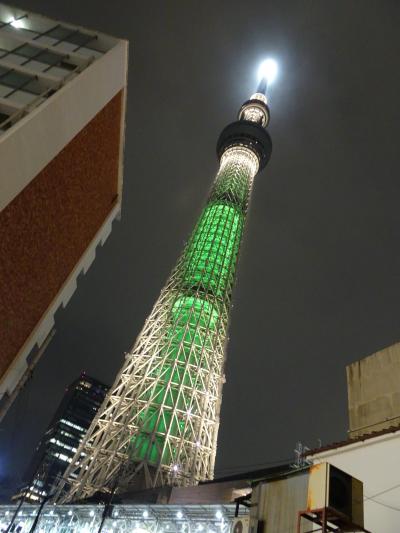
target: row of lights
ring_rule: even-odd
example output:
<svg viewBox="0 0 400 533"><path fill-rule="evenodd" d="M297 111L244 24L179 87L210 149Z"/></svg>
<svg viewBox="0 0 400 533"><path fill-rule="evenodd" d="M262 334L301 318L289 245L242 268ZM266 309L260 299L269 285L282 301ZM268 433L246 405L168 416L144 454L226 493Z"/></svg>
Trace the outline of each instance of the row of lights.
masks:
<svg viewBox="0 0 400 533"><path fill-rule="evenodd" d="M221 510L217 510L215 514L215 518L219 519L218 520L223 518L223 514ZM178 519L182 519L184 515L183 515L182 511L178 510L176 514L176 518ZM144 510L142 514L143 518L146 519L150 516L148 510ZM117 518L119 514L117 509L113 514L115 518L116 516ZM95 513L93 509L89 513L92 518L95 514ZM49 514L54 516L54 511L55 510L51 509ZM67 512L70 517L73 513L71 509ZM17 516L22 516L23 512L24 511L19 511ZM5 511L5 516L9 515L9 510ZM32 511L31 515L33 516L37 513L34 511Z"/></svg>
<svg viewBox="0 0 400 533"><path fill-rule="evenodd" d="M219 520L223 518L223 514L221 510L217 510L215 514L215 518ZM179 510L176 514L176 518L180 520L184 517L183 512ZM149 518L149 514L148 510L144 510L142 514L143 518L145 519ZM89 514L92 518L95 514L95 511L92 509ZM114 517L118 517L119 513L117 509L113 514ZM18 516L22 516L24 512L20 510L18 513ZM49 514L54 516L54 511L55 510L51 509ZM72 510L70 509L67 514L70 516L73 514ZM5 516L9 515L9 510L5 511ZM34 511L32 511L31 515L33 516L37 513Z"/></svg>
<svg viewBox="0 0 400 533"><path fill-rule="evenodd" d="M151 533L147 529L136 526L131 533ZM112 528L105 530L105 533L114 533L114 530L118 525L115 519L112 523ZM204 531L204 527L203 524L198 524L195 531L200 533ZM91 533L89 526L85 526L81 529L81 533ZM28 522L21 522L17 525L23 529L28 526ZM218 512L217 511L216 516L217 518L217 515L222 517L222 513ZM40 529L38 533L45 533L44 529ZM210 529L208 529L207 533L216 533ZM94 516L94 511L91 511L90 516ZM169 528L169 524L167 524L166 527L167 531ZM221 529L224 524L221 520ZM164 533L163 530L159 530L159 533ZM185 531L182 525L182 533ZM4 524L0 524L0 527L3 527ZM70 511L68 514L70 515Z"/></svg>
<svg viewBox="0 0 400 533"><path fill-rule="evenodd" d="M223 514L222 511L218 510L217 510L215 514L215 518L219 520L223 518ZM183 514L182 511L178 510L176 514L176 518L180 520L181 519L183 518ZM149 513L148 510L144 510L142 514L143 518L146 519L149 517ZM117 510L114 514L114 516L117 516L117 512L118 514Z"/></svg>

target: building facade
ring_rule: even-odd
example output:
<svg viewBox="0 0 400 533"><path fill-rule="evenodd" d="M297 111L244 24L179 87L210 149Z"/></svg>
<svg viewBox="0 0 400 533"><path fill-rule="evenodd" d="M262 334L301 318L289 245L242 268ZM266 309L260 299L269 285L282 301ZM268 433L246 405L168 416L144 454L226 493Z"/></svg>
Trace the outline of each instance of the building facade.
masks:
<svg viewBox="0 0 400 533"><path fill-rule="evenodd" d="M78 275L88 269L95 256L96 247L104 242L111 231L112 223L121 211L122 168L127 71L127 42L122 40L5 5L0 3L0 341L0 419L29 374L51 336L54 324L54 314L60 306L65 306L75 289Z"/></svg>
<svg viewBox="0 0 400 533"><path fill-rule="evenodd" d="M400 463L398 459L400 452L400 342L373 354L348 366L347 371L349 425L349 439L311 451L309 457L315 463L328 462L364 482L364 507L365 527L368 531L383 533L395 533L399 532L400 498Z"/></svg>
<svg viewBox="0 0 400 533"><path fill-rule="evenodd" d="M400 452L400 429L388 429L339 443L335 443L329 446L313 451L309 457L316 463L327 462L347 472L351 475L363 481L364 487L364 524L367 531L383 533L398 533L399 529L400 499L400 461L398 460Z"/></svg>
<svg viewBox="0 0 400 533"><path fill-rule="evenodd" d="M109 387L89 376L83 374L69 386L53 418L41 440L37 448L26 476L29 484L27 488L23 490L21 495L17 495L18 499L23 496L26 501L37 503L51 495L56 484L61 478L76 452L83 438L105 397Z"/></svg>
<svg viewBox="0 0 400 533"><path fill-rule="evenodd" d="M400 427L400 343L396 343L361 360L347 366L348 403L349 421L349 437L356 437L393 427Z"/></svg>

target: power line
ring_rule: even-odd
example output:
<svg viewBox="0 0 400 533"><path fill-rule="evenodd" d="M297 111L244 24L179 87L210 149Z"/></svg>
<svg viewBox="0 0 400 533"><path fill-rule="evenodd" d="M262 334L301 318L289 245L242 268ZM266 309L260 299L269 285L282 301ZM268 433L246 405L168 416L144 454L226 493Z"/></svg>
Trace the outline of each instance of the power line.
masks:
<svg viewBox="0 0 400 533"><path fill-rule="evenodd" d="M376 497L391 491L397 488L400 488L400 484L398 484L394 486L384 490L372 495L373 496L365 496L364 499L372 499Z"/></svg>
<svg viewBox="0 0 400 533"><path fill-rule="evenodd" d="M369 500L373 501L375 503L390 509L400 512L400 508L395 507L388 504L386 504L382 502L380 502L372 498L366 498Z"/></svg>
<svg viewBox="0 0 400 533"><path fill-rule="evenodd" d="M374 502L375 503L390 509L400 512L400 508L398 508L389 504L386 504L382 502L375 500L376 497L382 495L391 491L395 489L400 488L400 484L391 487L387 489L381 491L377 493L372 496L364 496L364 500L370 500Z"/></svg>

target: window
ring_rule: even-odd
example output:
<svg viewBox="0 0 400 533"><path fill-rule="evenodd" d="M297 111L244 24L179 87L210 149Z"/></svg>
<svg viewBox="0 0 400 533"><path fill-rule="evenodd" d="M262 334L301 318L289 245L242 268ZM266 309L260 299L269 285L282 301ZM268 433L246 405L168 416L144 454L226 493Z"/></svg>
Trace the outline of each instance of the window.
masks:
<svg viewBox="0 0 400 533"><path fill-rule="evenodd" d="M41 50L28 44L23 45L23 46L16 48L13 52L23 56L27 58L31 58L36 56L40 51Z"/></svg>
<svg viewBox="0 0 400 533"><path fill-rule="evenodd" d="M13 89L22 89L27 92L37 95L41 94L44 91L39 82L32 76L14 70L10 70L9 72L0 77L0 83Z"/></svg>
<svg viewBox="0 0 400 533"><path fill-rule="evenodd" d="M57 54L45 50L35 57L35 60L45 63L49 65L55 65L61 62L63 58L64 57Z"/></svg>
<svg viewBox="0 0 400 533"><path fill-rule="evenodd" d="M55 65L61 62L65 59L64 55L57 54L45 49L45 50L30 45L30 44L26 44L13 50L13 53L20 55L29 59L33 59L51 66Z"/></svg>
<svg viewBox="0 0 400 533"><path fill-rule="evenodd" d="M61 25L59 25L44 34L47 36L60 42L64 41L75 45L78 47L82 47L97 37L89 35L78 30L74 30L70 28L67 28Z"/></svg>
<svg viewBox="0 0 400 533"><path fill-rule="evenodd" d="M37 95L31 92L26 91L22 90L10 90L9 94L6 97L10 99L11 101L16 103L22 105L22 106L30 104L35 101L38 97Z"/></svg>
<svg viewBox="0 0 400 533"><path fill-rule="evenodd" d="M10 87L15 88L20 88L28 83L32 80L32 76L27 75L23 73L15 71L16 70L11 70L6 74L1 77L1 83Z"/></svg>
<svg viewBox="0 0 400 533"><path fill-rule="evenodd" d="M6 67L0 66L0 78L6 73L10 71L10 68Z"/></svg>
<svg viewBox="0 0 400 533"><path fill-rule="evenodd" d="M65 40L80 47L85 45L90 41L94 39L94 37L90 35L85 34L79 31L77 31L71 35L67 38Z"/></svg>
<svg viewBox="0 0 400 533"><path fill-rule="evenodd" d="M64 40L70 35L76 31L69 28L66 28L60 25L58 25L46 33L46 35L53 38L57 40Z"/></svg>
<svg viewBox="0 0 400 533"><path fill-rule="evenodd" d="M59 65L57 65L61 68L71 71L75 70L77 68L76 65L74 65L70 63L65 61L61 61Z"/></svg>
<svg viewBox="0 0 400 533"><path fill-rule="evenodd" d="M11 125L11 123L9 121L5 126L4 122L10 117L8 115L1 112L0 113L0 130L4 130L10 127Z"/></svg>

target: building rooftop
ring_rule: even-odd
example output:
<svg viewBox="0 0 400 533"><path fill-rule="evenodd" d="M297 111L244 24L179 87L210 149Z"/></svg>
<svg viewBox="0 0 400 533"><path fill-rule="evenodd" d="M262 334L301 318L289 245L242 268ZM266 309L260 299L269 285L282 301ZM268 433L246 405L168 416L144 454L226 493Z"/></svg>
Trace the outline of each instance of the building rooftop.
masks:
<svg viewBox="0 0 400 533"><path fill-rule="evenodd" d="M391 427L376 431L356 437L347 439L342 441L335 442L321 447L312 449L307 452L307 456L311 456L319 454L328 451L348 446L380 437L386 435L393 433L400 432L400 426L392 426Z"/></svg>
<svg viewBox="0 0 400 533"><path fill-rule="evenodd" d="M0 134L3 133L19 120L42 103L91 64L106 53L118 43L117 39L73 25L52 20L46 17L0 3Z"/></svg>

